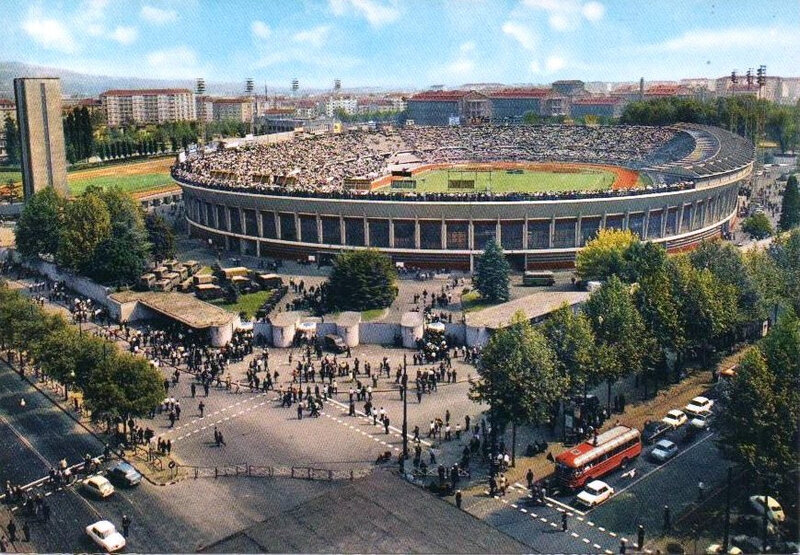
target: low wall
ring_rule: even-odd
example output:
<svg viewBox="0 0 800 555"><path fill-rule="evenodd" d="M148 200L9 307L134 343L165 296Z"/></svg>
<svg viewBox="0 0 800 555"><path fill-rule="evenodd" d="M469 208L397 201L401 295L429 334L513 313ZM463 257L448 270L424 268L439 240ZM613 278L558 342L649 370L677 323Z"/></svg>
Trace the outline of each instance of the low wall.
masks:
<svg viewBox="0 0 800 555"><path fill-rule="evenodd" d="M55 281L63 281L73 290L85 297L91 298L95 302L100 304L112 311L118 309L118 304L108 299L108 295L114 291L112 289L98 284L87 278L83 277L61 270L54 264L39 260L41 261L23 262L23 265L46 276Z"/></svg>
<svg viewBox="0 0 800 555"><path fill-rule="evenodd" d="M396 337L400 335L401 328L399 323L368 322L359 324L359 343L364 344L394 345Z"/></svg>

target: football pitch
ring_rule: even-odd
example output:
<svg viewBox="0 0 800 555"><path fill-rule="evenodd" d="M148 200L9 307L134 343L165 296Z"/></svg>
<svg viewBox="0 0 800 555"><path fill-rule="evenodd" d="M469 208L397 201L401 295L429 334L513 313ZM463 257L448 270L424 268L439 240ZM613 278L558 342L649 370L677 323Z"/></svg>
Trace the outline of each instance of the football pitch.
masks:
<svg viewBox="0 0 800 555"><path fill-rule="evenodd" d="M422 172L413 176L416 183L416 191L444 193L483 192L490 191L496 193L519 192L531 193L542 192L593 191L610 190L616 178L612 172L600 170L580 170L572 172L561 172L529 170L510 170L499 169L490 171L448 170L437 169ZM474 188L450 188L449 183L452 179L465 182L474 181Z"/></svg>
<svg viewBox="0 0 800 555"><path fill-rule="evenodd" d="M136 162L110 165L67 173L71 195L78 196L90 186L104 188L117 187L130 194L176 186L169 175L169 168L172 163L172 158L163 158L140 162Z"/></svg>

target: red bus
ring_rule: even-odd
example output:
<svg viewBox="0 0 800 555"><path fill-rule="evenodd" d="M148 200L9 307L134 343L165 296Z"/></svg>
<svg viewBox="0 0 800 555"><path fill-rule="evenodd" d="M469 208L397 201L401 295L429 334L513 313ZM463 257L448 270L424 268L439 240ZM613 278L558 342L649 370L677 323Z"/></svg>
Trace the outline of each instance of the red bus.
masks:
<svg viewBox="0 0 800 555"><path fill-rule="evenodd" d="M609 473L618 468L624 468L629 462L640 454L642 449L640 433L638 429L621 426L616 426L592 439L577 445L571 449L563 452L556 457L556 475L560 483L572 489L577 489L584 486L588 482Z"/></svg>

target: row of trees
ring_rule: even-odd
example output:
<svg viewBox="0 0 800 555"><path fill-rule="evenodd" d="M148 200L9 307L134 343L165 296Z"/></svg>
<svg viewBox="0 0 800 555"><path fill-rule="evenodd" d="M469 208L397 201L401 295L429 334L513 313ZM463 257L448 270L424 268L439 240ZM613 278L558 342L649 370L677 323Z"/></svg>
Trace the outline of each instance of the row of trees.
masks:
<svg viewBox="0 0 800 555"><path fill-rule="evenodd" d="M63 125L66 155L68 162L72 164L80 160L87 159L95 153L95 148L92 121L88 109L85 107L73 109L63 120Z"/></svg>
<svg viewBox="0 0 800 555"><path fill-rule="evenodd" d="M778 224L779 229L783 231L787 231L793 228L800 226L800 190L798 186L797 174L793 174L788 178L786 187L783 192L781 215Z"/></svg>
<svg viewBox="0 0 800 555"><path fill-rule="evenodd" d="M162 378L159 371L143 358L119 351L113 343L88 334L83 334L67 323L61 315L48 313L30 300L0 283L0 342L3 348L27 352L45 375L62 383L74 390L82 392L85 406L90 410L94 419L135 418L144 416L156 408L163 398Z"/></svg>
<svg viewBox="0 0 800 555"><path fill-rule="evenodd" d="M641 242L628 231L604 230L579 253L576 266L583 279L599 279L606 283L589 297L580 313L575 313L566 305L555 312L541 328L532 328L519 316L508 327L495 333L484 350L478 370L482 380L473 387L477 399L490 403L499 427L512 424L512 436L517 424L541 424L554 404L571 393L585 392L606 381L610 393L612 383L628 375L640 375L647 395L648 381L657 384L678 376L687 360L697 360L706 366L711 356L746 336L751 330L760 330L760 323L782 306L787 311L800 311L800 229L777 241L769 251L755 251L743 254L732 245L718 241L706 242L690 254L668 257L662 245Z"/></svg>
<svg viewBox="0 0 800 555"><path fill-rule="evenodd" d="M5 139L7 156L7 164L11 166L19 166L21 163L21 142L18 127L15 120L8 115L6 115L3 125L3 131Z"/></svg>
<svg viewBox="0 0 800 555"><path fill-rule="evenodd" d="M722 127L755 141L761 137L754 136L761 126L767 137L777 142L782 152L797 149L800 139L800 105L792 106L779 105L764 99L757 99L755 95L723 97L705 101L675 97L661 98L629 103L624 110L619 122L626 124L657 125L667 125L679 122L697 123Z"/></svg>
<svg viewBox="0 0 800 555"><path fill-rule="evenodd" d="M63 268L80 273L108 285L132 285L144 270L150 254L159 261L174 255L174 234L161 216L152 213L145 216L141 208L130 195L116 188L105 190L90 187L78 198L68 202L51 188L47 188L33 195L24 207L15 231L18 252L26 258L46 257L54 260Z"/></svg>

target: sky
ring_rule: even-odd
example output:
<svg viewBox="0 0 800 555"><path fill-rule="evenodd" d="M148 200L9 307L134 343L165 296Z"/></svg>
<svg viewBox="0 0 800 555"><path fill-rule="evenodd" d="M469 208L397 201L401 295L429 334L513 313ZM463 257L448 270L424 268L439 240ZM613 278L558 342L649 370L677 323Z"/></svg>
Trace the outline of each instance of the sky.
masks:
<svg viewBox="0 0 800 555"><path fill-rule="evenodd" d="M765 64L769 75L800 76L800 0L234 0L0 0L0 16L4 29L0 59L61 68L90 74L132 77L191 79L202 76L206 81L233 82L254 78L258 87L265 85L287 87L297 77L301 88L330 88L337 77L344 87L426 88L437 83L449 86L475 82L548 83L558 79L610 81L666 80L694 77L717 77Z"/></svg>

